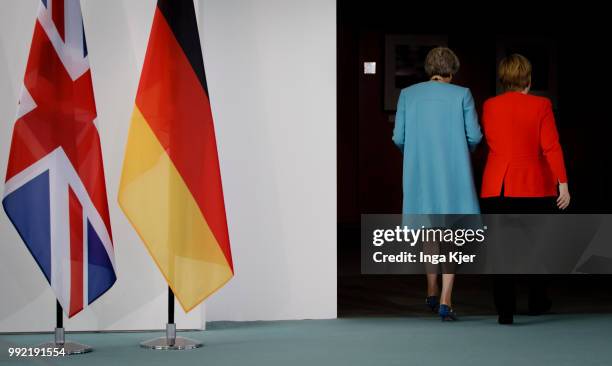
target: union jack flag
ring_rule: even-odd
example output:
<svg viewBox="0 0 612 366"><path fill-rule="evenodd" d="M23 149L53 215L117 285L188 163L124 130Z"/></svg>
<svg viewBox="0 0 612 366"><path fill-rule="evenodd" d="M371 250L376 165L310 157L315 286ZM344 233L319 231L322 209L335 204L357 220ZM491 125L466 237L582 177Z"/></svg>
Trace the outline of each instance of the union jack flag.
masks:
<svg viewBox="0 0 612 366"><path fill-rule="evenodd" d="M107 291L116 281L114 253L99 135L95 125L96 111L86 42L79 0L42 0L39 9L13 132L2 203L5 211L48 281L65 312L72 317Z"/></svg>

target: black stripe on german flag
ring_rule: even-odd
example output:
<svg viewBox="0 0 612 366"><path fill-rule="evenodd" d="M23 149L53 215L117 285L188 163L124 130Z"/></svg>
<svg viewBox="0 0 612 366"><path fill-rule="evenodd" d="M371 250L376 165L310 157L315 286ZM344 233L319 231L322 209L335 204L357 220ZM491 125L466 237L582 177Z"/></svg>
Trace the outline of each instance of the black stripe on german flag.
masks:
<svg viewBox="0 0 612 366"><path fill-rule="evenodd" d="M157 5L170 27L174 36L188 59L191 65L207 95L208 91L205 72L198 29L193 0L158 0Z"/></svg>

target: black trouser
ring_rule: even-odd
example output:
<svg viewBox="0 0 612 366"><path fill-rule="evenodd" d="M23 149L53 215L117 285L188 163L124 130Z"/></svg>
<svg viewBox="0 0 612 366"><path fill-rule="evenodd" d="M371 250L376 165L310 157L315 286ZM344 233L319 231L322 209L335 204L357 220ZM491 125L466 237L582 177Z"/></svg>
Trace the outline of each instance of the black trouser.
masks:
<svg viewBox="0 0 612 366"><path fill-rule="evenodd" d="M494 299L496 308L499 315L511 315L515 313L516 309L516 283L519 278L527 280L529 295L529 306L530 312L537 313L549 301L546 291L549 280L549 276L543 275L494 275ZM551 213L555 211L556 207L556 197L550 197L524 198L506 197L496 197L483 199L483 212L489 214L507 214L511 213L522 214L528 214Z"/></svg>
<svg viewBox="0 0 612 366"><path fill-rule="evenodd" d="M499 315L513 315L516 311L516 283L523 279L527 282L528 290L528 304L529 312L533 314L539 313L543 308L547 307L549 301L547 293L547 287L549 280L548 276L544 275L495 275L494 280L494 298L495 306Z"/></svg>

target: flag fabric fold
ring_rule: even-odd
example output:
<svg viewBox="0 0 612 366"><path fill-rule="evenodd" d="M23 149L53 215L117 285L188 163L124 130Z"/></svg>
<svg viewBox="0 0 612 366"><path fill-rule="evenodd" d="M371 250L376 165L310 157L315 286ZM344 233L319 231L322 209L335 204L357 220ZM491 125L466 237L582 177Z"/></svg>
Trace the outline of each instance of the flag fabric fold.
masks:
<svg viewBox="0 0 612 366"><path fill-rule="evenodd" d="M126 216L139 235L184 310L189 311L222 286L234 275L214 128L193 2L183 1L159 0L157 4L129 131L118 197L119 203Z"/></svg>
<svg viewBox="0 0 612 366"><path fill-rule="evenodd" d="M40 4L25 74L16 120L14 124L2 204L6 213L49 283L62 307L69 317L74 316L112 287L116 280L114 253L99 134L95 123L96 111L84 29L79 0L42 0Z"/></svg>

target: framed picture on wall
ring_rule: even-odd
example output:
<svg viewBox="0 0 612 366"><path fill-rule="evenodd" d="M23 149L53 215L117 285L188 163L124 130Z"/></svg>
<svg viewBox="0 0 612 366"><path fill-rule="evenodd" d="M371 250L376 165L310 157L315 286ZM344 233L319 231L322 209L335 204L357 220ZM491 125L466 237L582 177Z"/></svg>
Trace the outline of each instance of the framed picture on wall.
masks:
<svg viewBox="0 0 612 366"><path fill-rule="evenodd" d="M437 35L386 35L385 40L385 66L384 89L384 109L387 111L395 111L397 106L397 101L402 89L416 83L428 80L424 68L424 63L427 53L433 48L437 46L446 46L448 41L447 36Z"/></svg>

